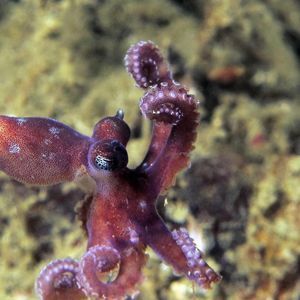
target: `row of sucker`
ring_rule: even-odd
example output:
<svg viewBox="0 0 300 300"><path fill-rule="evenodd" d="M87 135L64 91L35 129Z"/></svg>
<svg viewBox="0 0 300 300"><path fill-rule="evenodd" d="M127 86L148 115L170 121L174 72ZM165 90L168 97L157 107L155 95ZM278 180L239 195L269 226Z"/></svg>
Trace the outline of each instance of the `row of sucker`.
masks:
<svg viewBox="0 0 300 300"><path fill-rule="evenodd" d="M97 299L111 297L108 286L115 281L119 274L121 259L119 252L113 248L108 246L93 246L84 254L79 262L69 258L56 260L50 263L45 267L41 271L36 282L36 292L41 300L64 300L66 295L74 295L74 300L85 299L89 297ZM120 295L116 295L117 299Z"/></svg>
<svg viewBox="0 0 300 300"><path fill-rule="evenodd" d="M109 293L108 287L117 277L119 273L121 258L118 251L111 247L107 246L97 246L92 247L85 253L80 262L79 279L82 285L87 296L97 298L107 298Z"/></svg>
<svg viewBox="0 0 300 300"><path fill-rule="evenodd" d="M129 72L136 82L137 86L146 89L151 86L158 84L164 81L168 82L172 82L172 77L169 66L165 61L157 46L153 42L149 41L140 41L140 42L130 47L124 59L124 61L127 71Z"/></svg>
<svg viewBox="0 0 300 300"><path fill-rule="evenodd" d="M217 282L221 280L221 276L214 271L205 261L200 250L196 246L193 240L189 235L187 230L185 228L181 228L178 230L173 230L172 235L177 244L182 250L187 260L188 270L186 275L189 279L194 281L200 286L204 288L210 288L211 283Z"/></svg>
<svg viewBox="0 0 300 300"><path fill-rule="evenodd" d="M193 95L188 94L188 90L179 84L174 82L171 84L164 82L158 85L151 87L149 91L143 96L140 102L140 108L143 114L147 117L153 120L162 121L169 123L173 125L177 125L182 119L197 108L198 103L195 99Z"/></svg>
<svg viewBox="0 0 300 300"><path fill-rule="evenodd" d="M81 290L77 277L79 270L79 263L71 258L67 258L65 259L61 259L55 260L51 262L46 266L42 269L36 281L35 289L38 296L41 300L52 299L62 299L58 296L65 293L63 292L73 290L79 295L77 299L83 299L82 296L85 296Z"/></svg>

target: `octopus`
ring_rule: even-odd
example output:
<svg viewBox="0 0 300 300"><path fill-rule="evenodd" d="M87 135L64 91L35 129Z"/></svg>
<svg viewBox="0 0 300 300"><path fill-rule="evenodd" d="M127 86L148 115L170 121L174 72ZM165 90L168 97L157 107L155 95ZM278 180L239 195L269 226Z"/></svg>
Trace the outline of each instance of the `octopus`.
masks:
<svg viewBox="0 0 300 300"><path fill-rule="evenodd" d="M38 298L43 300L90 299L121 299L134 294L143 278L142 270L147 260L146 247L151 247L164 262L171 266L177 274L182 274L202 288L210 288L212 283L218 283L222 277L208 265L186 229L180 228L170 231L158 213L156 207L157 200L174 182L176 174L190 164L189 155L193 147L199 122L198 101L184 86L174 80L169 65L156 45L150 41L141 41L129 48L124 60L127 70L135 81L136 85L146 91L139 104L142 115L152 121L152 135L148 150L142 162L134 169L127 168L128 158L126 147L130 137L130 128L124 120L124 112L120 110L113 116L103 118L95 126L91 137L83 135L64 124L49 118L0 116L0 169L13 178L23 183L34 185L51 185L68 181L76 181L86 176L92 182L93 190L91 199L83 212L84 226L88 238L86 251L79 260L68 258L54 260L44 267L37 278L35 287Z"/></svg>

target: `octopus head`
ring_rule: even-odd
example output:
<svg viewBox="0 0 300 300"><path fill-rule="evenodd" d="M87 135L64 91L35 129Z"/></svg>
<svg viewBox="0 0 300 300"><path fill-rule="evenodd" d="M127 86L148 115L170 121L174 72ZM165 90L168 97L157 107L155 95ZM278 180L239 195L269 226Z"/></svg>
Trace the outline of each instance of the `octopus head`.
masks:
<svg viewBox="0 0 300 300"><path fill-rule="evenodd" d="M130 129L126 122L123 120L124 116L124 113L120 108L114 116L104 118L97 123L94 128L93 137L96 140L103 140L107 139L116 140L120 142L125 147L130 137Z"/></svg>

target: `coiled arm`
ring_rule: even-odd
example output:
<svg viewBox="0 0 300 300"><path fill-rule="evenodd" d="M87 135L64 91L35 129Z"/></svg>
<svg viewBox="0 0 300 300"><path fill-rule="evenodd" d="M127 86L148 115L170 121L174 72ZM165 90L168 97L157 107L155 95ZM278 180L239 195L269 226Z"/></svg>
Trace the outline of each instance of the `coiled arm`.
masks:
<svg viewBox="0 0 300 300"><path fill-rule="evenodd" d="M128 72L132 75L138 86L148 90L141 100L140 104L140 108L143 115L153 121L152 138L148 152L139 169L149 175L153 180L154 185L162 192L168 188L172 183L177 172L187 166L189 162L188 156L193 147L193 143L196 137L196 129L198 124L199 116L197 111L198 101L181 85L173 81L171 72L167 64L158 49L151 41L146 42L140 42L133 46L129 49L125 58L125 62Z"/></svg>

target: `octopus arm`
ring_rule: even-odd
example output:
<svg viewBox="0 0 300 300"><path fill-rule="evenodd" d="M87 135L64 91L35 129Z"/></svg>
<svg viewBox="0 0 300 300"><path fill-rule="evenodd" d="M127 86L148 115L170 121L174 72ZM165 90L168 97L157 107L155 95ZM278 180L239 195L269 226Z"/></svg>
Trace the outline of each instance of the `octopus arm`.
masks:
<svg viewBox="0 0 300 300"><path fill-rule="evenodd" d="M0 116L0 169L10 176L19 181L29 184L40 185L55 184L60 182L73 180L85 173L85 169L87 153L90 143L90 138L80 134L71 128L53 119L33 117L31 118L18 118L6 116Z"/></svg>
<svg viewBox="0 0 300 300"><path fill-rule="evenodd" d="M189 162L188 156L193 147L193 143L196 137L196 127L198 123L198 116L197 109L198 103L192 95L189 95L187 90L182 86L173 80L173 76L168 64L157 46L152 41L140 41L129 48L124 60L127 70L131 75L135 81L138 87L148 90L143 98L141 99L140 108L144 116L154 121L150 146L145 158L137 170L148 175L153 179L153 186L158 187L158 192L160 193L167 189L173 182L177 172L187 166Z"/></svg>
<svg viewBox="0 0 300 300"><path fill-rule="evenodd" d="M198 250L192 239L188 234L187 230L183 229L175 230L171 233L160 218L156 217L146 228L147 243L166 263L170 264L177 273L186 275L185 276L189 279L197 283L201 288L210 288L211 284L221 280L221 276L214 271L205 261L200 250Z"/></svg>
<svg viewBox="0 0 300 300"><path fill-rule="evenodd" d="M152 135L153 135L149 150L140 168L152 178L153 186L159 187L159 192L162 193L172 185L177 173L189 164L189 153L193 148L193 144L196 138L196 129L198 124L199 116L197 109L198 103L194 97L188 93L186 89L180 85L175 83L171 84L165 83L150 89L141 100L140 106L142 114L154 122Z"/></svg>
<svg viewBox="0 0 300 300"><path fill-rule="evenodd" d="M173 80L171 71L168 64L165 60L162 54L157 46L151 41L140 41L129 48L125 57L124 60L127 70L131 75L135 81L137 86L141 88L146 89L151 86L165 82L172 82Z"/></svg>
<svg viewBox="0 0 300 300"><path fill-rule="evenodd" d="M89 297L97 299L122 299L127 295L134 293L136 285L142 280L141 268L143 267L146 261L146 256L142 251L138 251L134 248L129 248L126 250L121 252L109 246L103 246L97 245L90 248L82 258L80 262L80 268L79 281L85 294Z"/></svg>
<svg viewBox="0 0 300 300"><path fill-rule="evenodd" d="M52 261L41 272L38 277L36 283L36 292L40 300L81 300L88 299L84 293L81 289L78 282L77 278L79 270L78 262L69 258Z"/></svg>
<svg viewBox="0 0 300 300"><path fill-rule="evenodd" d="M172 125L161 123L163 122L154 122L152 125L152 135L150 144L146 155L143 161L140 165L138 169L139 170L140 169L144 170L146 169L154 163L159 156L163 151L166 145L168 139L170 135L172 129Z"/></svg>

